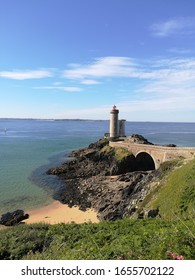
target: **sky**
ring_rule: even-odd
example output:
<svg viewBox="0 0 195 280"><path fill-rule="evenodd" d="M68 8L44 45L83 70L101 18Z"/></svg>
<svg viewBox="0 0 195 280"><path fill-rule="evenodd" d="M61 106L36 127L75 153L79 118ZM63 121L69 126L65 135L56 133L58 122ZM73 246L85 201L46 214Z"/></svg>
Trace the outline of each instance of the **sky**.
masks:
<svg viewBox="0 0 195 280"><path fill-rule="evenodd" d="M67 0L0 0L0 118L88 119L108 119L111 108L115 104L119 110L120 117L130 121L195 122L195 0Z"/></svg>

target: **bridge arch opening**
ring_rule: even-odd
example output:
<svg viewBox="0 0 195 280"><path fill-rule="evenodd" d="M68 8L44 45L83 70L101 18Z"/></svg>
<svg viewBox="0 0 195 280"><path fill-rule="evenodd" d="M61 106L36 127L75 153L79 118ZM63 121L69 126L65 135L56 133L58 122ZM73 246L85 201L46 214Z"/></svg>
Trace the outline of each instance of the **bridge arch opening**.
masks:
<svg viewBox="0 0 195 280"><path fill-rule="evenodd" d="M141 152L136 155L137 169L138 171L142 171L155 170L155 163L153 159L148 153L144 152Z"/></svg>

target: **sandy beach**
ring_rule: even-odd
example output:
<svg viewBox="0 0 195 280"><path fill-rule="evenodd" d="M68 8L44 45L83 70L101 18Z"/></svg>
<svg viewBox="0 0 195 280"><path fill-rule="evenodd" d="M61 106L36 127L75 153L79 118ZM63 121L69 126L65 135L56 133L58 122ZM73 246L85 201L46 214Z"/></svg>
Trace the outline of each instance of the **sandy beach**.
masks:
<svg viewBox="0 0 195 280"><path fill-rule="evenodd" d="M89 222L96 223L100 220L98 220L96 212L93 210L82 211L77 207L73 207L71 208L66 205L61 203L58 201L54 201L53 203L47 206L37 209L30 211L26 211L30 215L28 219L24 221L27 224L42 222L51 224L64 223L69 223L74 222L79 224L80 223Z"/></svg>

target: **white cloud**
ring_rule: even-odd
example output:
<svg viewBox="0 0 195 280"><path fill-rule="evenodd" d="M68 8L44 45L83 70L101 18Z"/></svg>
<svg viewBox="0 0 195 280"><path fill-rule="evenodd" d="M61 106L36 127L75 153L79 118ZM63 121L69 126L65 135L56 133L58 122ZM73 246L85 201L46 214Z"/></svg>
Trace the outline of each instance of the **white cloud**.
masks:
<svg viewBox="0 0 195 280"><path fill-rule="evenodd" d="M145 104L145 99L149 100L154 102L156 109L158 104L165 104L162 106L166 107L168 101L168 104L174 104L178 109L182 104L182 97L186 100L194 101L195 89L195 58L180 58L156 59L140 62L128 57L105 57L100 59L97 59L92 63L86 66L79 65L73 69L65 71L65 77L81 81L81 83L86 80L86 84L93 84L97 79L102 78L102 83L104 78L123 78L131 80L132 79L138 80L136 89L130 94L133 99ZM189 104L185 103L187 107L195 106L195 103ZM94 78L92 80L87 78Z"/></svg>
<svg viewBox="0 0 195 280"><path fill-rule="evenodd" d="M153 111L153 116L159 112L163 112L164 114L161 119L167 114L171 112L177 113L182 121L181 113L188 110L195 111L195 57L168 58L164 59L138 60L127 57L104 57L93 60L90 64L80 65L77 64L71 65L71 69L64 71L64 78L73 80L80 86L64 86L62 82L50 83L51 86L38 86L33 88L37 90L48 90L68 92L79 92L84 91L87 85L96 85L100 83L105 83L109 80L120 78L119 82L120 86L115 88L112 98L108 92L107 102L115 102L114 98L117 96L117 100L122 100L117 105L121 112L125 112L124 118L131 119L130 112L138 116L138 112L145 112L148 117ZM98 108L86 108L75 110L69 109L66 113L73 117L91 118L95 114L95 118L108 118L108 114L110 106L101 106ZM53 76L52 72L45 70L36 70L38 71L10 72L0 72L0 77L4 77L12 79L33 79ZM121 85L123 85L123 91L121 96ZM130 85L131 90L127 91ZM81 84L86 86L81 86Z"/></svg>
<svg viewBox="0 0 195 280"><path fill-rule="evenodd" d="M96 61L88 65L80 65L69 70L64 71L64 78L79 80L81 84L96 84L100 83L98 79L113 78L124 78L145 80L153 83L158 80L165 81L165 82L169 81L173 83L182 84L180 83L190 81L192 82L195 78L195 58L181 58L159 59L155 59L148 61L144 61L140 62L128 57L105 57L94 60Z"/></svg>
<svg viewBox="0 0 195 280"><path fill-rule="evenodd" d="M101 82L94 80L86 80L88 79L81 81L81 84L88 85L96 85L101 83Z"/></svg>
<svg viewBox="0 0 195 280"><path fill-rule="evenodd" d="M78 92L82 91L82 89L78 87L73 87L57 86L44 86L40 87L33 87L33 89L44 90L61 90L67 92Z"/></svg>
<svg viewBox="0 0 195 280"><path fill-rule="evenodd" d="M192 34L194 33L195 23L195 18L193 17L180 17L182 18L177 18L168 20L163 22L154 23L150 28L152 32L153 35L159 37L167 37L173 35L187 35Z"/></svg>
<svg viewBox="0 0 195 280"><path fill-rule="evenodd" d="M52 77L53 75L51 71L47 70L27 70L25 71L1 71L0 74L0 78L5 78L17 80L37 79Z"/></svg>
<svg viewBox="0 0 195 280"><path fill-rule="evenodd" d="M132 59L128 57L103 57L97 59L92 63L88 65L83 65L85 66L80 65L72 68L72 69L64 71L64 76L65 78L74 79L86 79L88 80L92 78L99 79L97 78L116 77L127 77L136 76L134 63Z"/></svg>
<svg viewBox="0 0 195 280"><path fill-rule="evenodd" d="M53 85L55 86L59 86L63 85L63 82L54 82Z"/></svg>
<svg viewBox="0 0 195 280"><path fill-rule="evenodd" d="M101 82L105 81L106 83L107 78L124 78L130 85L132 79L134 79L133 84L136 84L136 88L130 91L126 87L121 98L121 102L116 103L122 113L124 118L138 120L153 120L155 119L164 121L189 120L185 114L186 113L195 111L195 58L179 58L155 59L138 61L127 57L107 57L99 59L88 65L80 65L69 71L68 69L65 76L79 81L84 79L91 81L89 78L93 78L92 81L101 78ZM91 118L96 111L96 118L108 118L109 106L104 106L97 108L87 108L77 111L71 110L67 113L73 116L78 114L84 118Z"/></svg>
<svg viewBox="0 0 195 280"><path fill-rule="evenodd" d="M148 79L144 78L143 83L136 89L137 96L132 100L130 96L124 103L119 104L122 110L126 110L126 112L141 112L143 117L143 112L147 112L146 117L147 118L152 115L159 119L172 121L175 120L185 120L185 114L188 112L195 112L195 58L187 59L174 59L158 60L148 63L148 76L151 76ZM146 77L144 74L143 77Z"/></svg>

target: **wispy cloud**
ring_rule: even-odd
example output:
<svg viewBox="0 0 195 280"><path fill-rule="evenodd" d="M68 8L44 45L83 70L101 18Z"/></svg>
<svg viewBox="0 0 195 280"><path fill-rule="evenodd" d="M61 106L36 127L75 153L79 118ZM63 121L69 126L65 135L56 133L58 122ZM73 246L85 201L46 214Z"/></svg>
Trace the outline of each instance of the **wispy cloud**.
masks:
<svg viewBox="0 0 195 280"><path fill-rule="evenodd" d="M86 85L96 85L101 83L101 82L94 80L83 80L82 79L81 84Z"/></svg>
<svg viewBox="0 0 195 280"><path fill-rule="evenodd" d="M57 86L41 86L39 87L33 87L33 89L40 90L59 90L67 92L79 92L83 90L79 87L73 87Z"/></svg>
<svg viewBox="0 0 195 280"><path fill-rule="evenodd" d="M70 68L72 69L66 70L64 71L63 75L65 78L74 79L78 79L87 80L110 77L129 77L135 75L134 70L135 65L132 59L128 57L104 57L96 59L95 60L95 61L90 64L86 65L81 65Z"/></svg>
<svg viewBox="0 0 195 280"><path fill-rule="evenodd" d="M104 58L95 59L95 61L88 65L80 65L69 70L64 71L64 77L67 79L73 79L83 84L98 84L101 77L101 82L105 82L107 78L121 78L146 80L153 83L160 80L168 82L167 80L178 83L188 80L193 80L195 73L195 58L181 58L159 59L155 59L148 61L141 60L143 61L139 62L138 60L127 57L102 57ZM92 77L94 79L87 79Z"/></svg>
<svg viewBox="0 0 195 280"><path fill-rule="evenodd" d="M172 91L172 94L183 91L187 88L195 88L195 58L179 58L159 59L155 59L148 61L144 61L140 62L134 59L127 57L105 57L96 60L87 66L86 65L82 66L80 65L70 70L65 71L64 74L65 77L71 79L87 81L86 84L90 84L96 83L96 80L101 77L103 83L103 78L117 78L138 79L142 81L145 84L144 89L145 93L154 93L159 94L161 93L166 94L166 92L170 94ZM87 80L88 77L93 77L95 80Z"/></svg>
<svg viewBox="0 0 195 280"><path fill-rule="evenodd" d="M195 32L195 18L193 17L183 17L179 18L171 19L168 20L156 23L153 24L150 28L151 31L154 36L161 37L168 37L174 35L185 35L194 34Z"/></svg>
<svg viewBox="0 0 195 280"><path fill-rule="evenodd" d="M23 80L34 79L38 79L52 77L53 75L52 71L48 70L27 70L25 71L1 71L0 74L0 78L5 78L17 80Z"/></svg>
<svg viewBox="0 0 195 280"><path fill-rule="evenodd" d="M179 118L184 120L186 112L195 110L195 58L182 59L170 58L171 59L158 60L154 60L148 63L148 77L151 77L146 80L146 75L143 75L143 81L140 85L136 90L138 98L128 98L125 102L120 105L123 110L132 111L141 110L142 112L149 111L150 113L159 111L160 112L164 112L164 115L160 117L165 120L166 118L166 114L172 112L173 114L177 112ZM171 117L174 119L174 115Z"/></svg>
<svg viewBox="0 0 195 280"><path fill-rule="evenodd" d="M177 58L155 59L141 61L127 57L105 57L103 58L94 60L91 64L85 65L76 65L71 69L64 72L64 77L80 82L84 80L101 80L102 83L106 83L108 78L112 80L118 78L125 78L125 82L136 84L136 88L128 92L128 87L123 94L124 96L117 105L120 107L123 112L146 112L154 112L154 116L159 110L165 112L177 112L179 115L188 110L195 111L195 57L187 58L183 57ZM105 117L107 108L103 107L103 109L99 108L99 113L100 111ZM95 108L89 109L86 112L90 114ZM115 92L117 93L117 88Z"/></svg>
<svg viewBox="0 0 195 280"><path fill-rule="evenodd" d="M0 77L20 80L31 79L37 79L49 77L59 74L60 82L55 83L51 80L48 86L34 86L33 89L38 90L50 90L55 92L59 91L64 92L82 92L84 94L88 89L88 85L106 84L109 79L109 85L113 86L110 80L117 86L116 79L118 79L120 86L116 87L112 96L108 93L107 103L111 101L117 96L117 100L122 100L117 104L123 112L150 112L154 112L154 116L158 110L165 112L183 112L188 110L195 111L195 57L185 57L180 55L180 58L174 58L142 60L134 59L130 57L107 57L97 58L93 60L88 64L79 64L69 65L69 69L63 71L63 77L67 80L71 80L65 83L61 75L60 70L54 72L53 70L42 70L26 71L0 72ZM99 108L84 108L80 110L82 116L88 118L96 111L96 117L103 118L107 118L108 106L104 106ZM76 116L80 111L70 109L65 113ZM102 87L101 87L99 96L105 93L101 93ZM121 84L123 91L121 94Z"/></svg>

